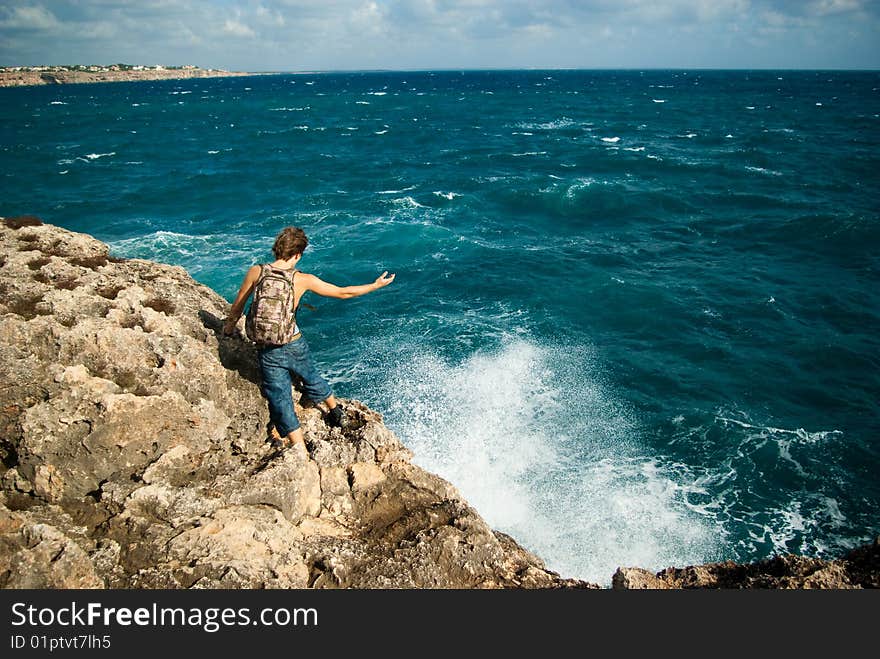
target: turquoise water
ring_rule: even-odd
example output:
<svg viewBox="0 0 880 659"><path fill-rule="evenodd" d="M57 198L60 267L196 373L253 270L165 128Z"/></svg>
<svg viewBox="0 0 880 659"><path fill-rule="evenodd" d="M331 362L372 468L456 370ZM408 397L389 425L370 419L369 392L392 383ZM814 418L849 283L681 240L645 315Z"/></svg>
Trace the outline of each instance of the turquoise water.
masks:
<svg viewBox="0 0 880 659"><path fill-rule="evenodd" d="M618 564L657 568L720 559L753 560L784 551L833 556L880 533L880 374L879 74L845 72L531 71L321 74L0 90L0 215L29 214L109 242L115 254L176 263L231 300L248 265L266 260L274 235L286 224L302 225L312 242L301 267L337 284L366 283L386 269L398 274L393 286L350 302L310 298L300 319L321 366L341 396L359 398L376 408L416 454L415 462L450 479L494 527L510 533L562 574L607 583Z"/></svg>

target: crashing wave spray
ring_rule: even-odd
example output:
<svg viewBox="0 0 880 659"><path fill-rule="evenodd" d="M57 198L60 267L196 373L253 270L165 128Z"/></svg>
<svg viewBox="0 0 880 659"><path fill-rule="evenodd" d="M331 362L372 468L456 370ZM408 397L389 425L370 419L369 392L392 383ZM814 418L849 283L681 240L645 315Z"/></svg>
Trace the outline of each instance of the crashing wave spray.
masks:
<svg viewBox="0 0 880 659"><path fill-rule="evenodd" d="M510 534L563 576L578 577L607 585L617 566L638 566L654 569L712 560L719 540L710 520L686 505L685 496L690 487L683 465L666 465L648 454L637 443L638 428L630 413L602 388L594 360L586 348L540 347L517 338L496 352L480 352L456 366L433 354L409 356L390 369L381 404L387 422L415 453L414 462L450 480L493 527Z"/></svg>

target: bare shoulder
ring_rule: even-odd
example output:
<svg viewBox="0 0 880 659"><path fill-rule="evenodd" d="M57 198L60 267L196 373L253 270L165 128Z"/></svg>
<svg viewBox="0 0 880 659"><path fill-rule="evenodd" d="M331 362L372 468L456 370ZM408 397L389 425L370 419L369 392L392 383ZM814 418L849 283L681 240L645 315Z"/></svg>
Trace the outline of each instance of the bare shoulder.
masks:
<svg viewBox="0 0 880 659"><path fill-rule="evenodd" d="M297 269L295 276L297 283L303 286L308 290L314 282L319 281L315 275L298 270Z"/></svg>

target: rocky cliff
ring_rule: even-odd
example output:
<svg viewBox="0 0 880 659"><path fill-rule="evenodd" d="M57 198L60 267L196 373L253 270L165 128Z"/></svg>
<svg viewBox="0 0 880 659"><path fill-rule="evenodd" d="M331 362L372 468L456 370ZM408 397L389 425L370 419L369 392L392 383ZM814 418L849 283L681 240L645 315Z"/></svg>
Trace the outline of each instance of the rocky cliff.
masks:
<svg viewBox="0 0 880 659"><path fill-rule="evenodd" d="M147 81L246 76L254 74L243 72L233 72L209 69L150 69L137 71L127 70L122 71L106 70L96 72L62 69L52 69L47 71L27 70L8 70L0 71L0 87L10 87L88 83Z"/></svg>
<svg viewBox="0 0 880 659"><path fill-rule="evenodd" d="M254 347L244 339L221 336L220 327L229 305L222 297L191 279L183 269L141 260L111 258L106 245L90 237L47 225L32 217L17 217L0 222L0 586L8 588L545 588L597 586L560 577L508 536L492 530L448 482L410 463L411 454L382 422L381 416L355 400L342 401L351 419L344 431L327 425L321 408L305 401L296 405L309 447L278 452L266 440L268 416L259 389ZM721 564L653 574L634 568L620 570L614 577L615 588L880 586L877 544L838 563L790 556L768 565Z"/></svg>

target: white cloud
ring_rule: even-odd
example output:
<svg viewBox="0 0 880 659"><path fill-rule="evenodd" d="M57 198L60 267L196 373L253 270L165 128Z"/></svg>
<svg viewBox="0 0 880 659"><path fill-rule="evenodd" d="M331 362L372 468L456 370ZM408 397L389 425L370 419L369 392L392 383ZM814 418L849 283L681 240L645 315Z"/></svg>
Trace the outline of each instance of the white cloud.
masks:
<svg viewBox="0 0 880 659"><path fill-rule="evenodd" d="M236 19L227 19L224 24L222 31L226 34L236 37L245 38L253 38L257 36L253 29Z"/></svg>
<svg viewBox="0 0 880 659"><path fill-rule="evenodd" d="M40 5L33 6L18 6L11 9L2 8L6 15L4 19L0 21L0 29L29 30L53 30L60 27L60 23L53 13Z"/></svg>

